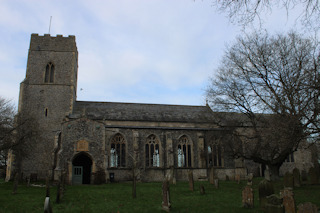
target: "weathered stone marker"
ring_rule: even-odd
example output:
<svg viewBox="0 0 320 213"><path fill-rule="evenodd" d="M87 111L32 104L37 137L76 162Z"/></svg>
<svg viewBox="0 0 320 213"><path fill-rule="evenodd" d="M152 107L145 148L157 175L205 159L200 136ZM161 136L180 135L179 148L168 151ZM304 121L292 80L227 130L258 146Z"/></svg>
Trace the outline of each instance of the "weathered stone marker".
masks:
<svg viewBox="0 0 320 213"><path fill-rule="evenodd" d="M52 213L52 208L50 202L50 197L46 197L45 199L44 206L44 213Z"/></svg>
<svg viewBox="0 0 320 213"><path fill-rule="evenodd" d="M235 180L239 185L240 183L240 174L236 174L235 176Z"/></svg>
<svg viewBox="0 0 320 213"><path fill-rule="evenodd" d="M308 182L308 175L306 171L304 170L302 170L301 174L301 178L302 184L307 184Z"/></svg>
<svg viewBox="0 0 320 213"><path fill-rule="evenodd" d="M318 209L316 205L311 203L312 202L305 202L307 203L299 204L298 207L298 213L316 213L318 212L317 208Z"/></svg>
<svg viewBox="0 0 320 213"><path fill-rule="evenodd" d="M200 185L200 194L203 195L205 194L205 189L203 185Z"/></svg>
<svg viewBox="0 0 320 213"><path fill-rule="evenodd" d="M282 199L283 197L283 204L285 212L286 213L296 213L295 208L294 194L293 193L292 188L286 188L283 190L281 190L281 194L280 192Z"/></svg>
<svg viewBox="0 0 320 213"><path fill-rule="evenodd" d="M194 183L193 176L193 172L191 169L188 173L189 185L189 189L192 191L194 191Z"/></svg>
<svg viewBox="0 0 320 213"><path fill-rule="evenodd" d="M309 184L316 185L314 184L319 184L319 177L315 168L313 167L312 166L309 170L308 177L309 175Z"/></svg>
<svg viewBox="0 0 320 213"><path fill-rule="evenodd" d="M283 202L281 198L278 196L274 194L271 195L266 197L267 203L266 201L265 208L265 212L268 213L283 213L283 207L282 202Z"/></svg>
<svg viewBox="0 0 320 213"><path fill-rule="evenodd" d="M267 196L274 194L274 189L273 185L270 181L266 180L262 180L259 184L258 186L259 198L260 207L264 209L267 202Z"/></svg>
<svg viewBox="0 0 320 213"><path fill-rule="evenodd" d="M284 187L288 187L293 188L294 184L294 181L293 174L289 173L291 172L286 172L283 179L283 183Z"/></svg>
<svg viewBox="0 0 320 213"><path fill-rule="evenodd" d="M214 184L216 189L220 188L219 187L219 179L217 178L215 179L214 180Z"/></svg>
<svg viewBox="0 0 320 213"><path fill-rule="evenodd" d="M242 194L242 203L243 207L248 208L253 208L254 206L254 199L253 188L252 190L251 186L247 186L243 189Z"/></svg>
<svg viewBox="0 0 320 213"><path fill-rule="evenodd" d="M266 180L270 181L271 180L271 176L270 171L268 167L268 165L264 172L264 176Z"/></svg>
<svg viewBox="0 0 320 213"><path fill-rule="evenodd" d="M167 211L165 212L170 212L171 205L170 202L170 196L169 181L166 179L165 179L162 185L162 210Z"/></svg>
<svg viewBox="0 0 320 213"><path fill-rule="evenodd" d="M251 186L252 185L253 177L253 173L250 173L248 174L247 185Z"/></svg>
<svg viewBox="0 0 320 213"><path fill-rule="evenodd" d="M299 169L295 168L293 171L293 179L294 187L299 187L301 186L300 173Z"/></svg>

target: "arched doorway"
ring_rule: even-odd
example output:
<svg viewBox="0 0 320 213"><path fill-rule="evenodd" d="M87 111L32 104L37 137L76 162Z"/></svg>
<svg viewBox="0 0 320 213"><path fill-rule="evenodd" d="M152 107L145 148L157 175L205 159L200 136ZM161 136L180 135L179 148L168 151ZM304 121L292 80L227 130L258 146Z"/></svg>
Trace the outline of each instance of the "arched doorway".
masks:
<svg viewBox="0 0 320 213"><path fill-rule="evenodd" d="M72 170L72 183L75 184L90 184L90 178L91 174L92 162L91 158L85 153L79 153L79 154L75 156L72 162L73 167Z"/></svg>

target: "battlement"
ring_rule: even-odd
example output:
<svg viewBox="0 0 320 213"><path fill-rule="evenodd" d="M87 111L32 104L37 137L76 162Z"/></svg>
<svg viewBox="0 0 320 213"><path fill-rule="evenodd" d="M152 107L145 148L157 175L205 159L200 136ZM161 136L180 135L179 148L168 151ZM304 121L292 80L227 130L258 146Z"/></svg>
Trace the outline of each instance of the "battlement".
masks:
<svg viewBox="0 0 320 213"><path fill-rule="evenodd" d="M75 37L74 35L70 35L67 37L63 37L63 35L57 35L56 37L52 36L49 34L44 34L43 36L36 34L31 34L31 37L30 46L29 50L36 51L60 51L65 52L63 51L71 52L69 51L76 52L77 52L77 48L76 44Z"/></svg>

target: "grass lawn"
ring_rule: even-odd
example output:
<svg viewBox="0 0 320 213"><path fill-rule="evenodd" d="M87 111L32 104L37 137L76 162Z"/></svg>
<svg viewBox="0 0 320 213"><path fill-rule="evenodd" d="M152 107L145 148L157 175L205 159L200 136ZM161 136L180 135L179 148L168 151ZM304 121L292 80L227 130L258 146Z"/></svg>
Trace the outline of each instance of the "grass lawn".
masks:
<svg viewBox="0 0 320 213"><path fill-rule="evenodd" d="M55 204L56 192L56 187L51 187L51 203L53 207L53 212L81 212L85 213L92 212L118 212L122 213L127 212L161 212L161 204L162 200L161 189L161 183L137 183L137 199L132 199L132 192L131 183L111 183L113 184L93 185L67 186L64 196L60 204ZM207 182L195 182L195 192L189 190L187 182L179 182L175 185L170 185L170 198L172 206L171 212L254 212L261 212L258 206L258 193L257 186L261 178L255 178L253 184L255 195L255 207L252 209L245 209L241 207L241 192L246 183L244 180L239 184L233 181L220 181L219 189L216 189ZM43 207L45 195L45 187L27 187L25 184L19 185L18 191L16 195L12 195L12 182L6 183L0 179L0 212L28 212L43 212ZM320 185L315 185L311 186L304 186L294 189L296 204L309 201L314 203L320 208ZM280 181L275 183L276 194L282 187L282 182ZM200 187L201 183L205 188L206 195L200 195Z"/></svg>

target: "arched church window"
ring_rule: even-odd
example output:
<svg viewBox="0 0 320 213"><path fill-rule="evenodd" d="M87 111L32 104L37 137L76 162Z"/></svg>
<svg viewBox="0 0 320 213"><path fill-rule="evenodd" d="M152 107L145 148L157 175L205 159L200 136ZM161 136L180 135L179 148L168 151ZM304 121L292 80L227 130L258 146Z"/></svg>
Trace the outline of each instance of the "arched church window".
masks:
<svg viewBox="0 0 320 213"><path fill-rule="evenodd" d="M54 65L50 62L49 62L46 67L45 74L45 83L53 83L54 81Z"/></svg>
<svg viewBox="0 0 320 213"><path fill-rule="evenodd" d="M147 141L145 145L145 159L146 167L160 167L160 154L159 141L156 137L155 135L150 135L147 139Z"/></svg>
<svg viewBox="0 0 320 213"><path fill-rule="evenodd" d="M292 153L290 154L289 154L285 161L286 162L294 162L294 154Z"/></svg>
<svg viewBox="0 0 320 213"><path fill-rule="evenodd" d="M191 167L192 165L192 147L190 142L187 136L184 136L180 137L177 149L177 157L178 167Z"/></svg>
<svg viewBox="0 0 320 213"><path fill-rule="evenodd" d="M208 166L211 167L223 167L223 149L221 145L219 144L212 144L208 146L208 151L207 149L208 157Z"/></svg>
<svg viewBox="0 0 320 213"><path fill-rule="evenodd" d="M124 138L121 134L117 134L112 138L111 142L110 157L110 167L125 167L126 165L126 143Z"/></svg>

